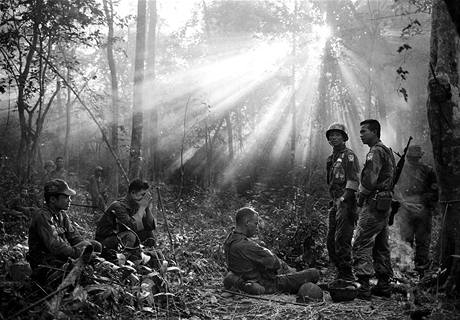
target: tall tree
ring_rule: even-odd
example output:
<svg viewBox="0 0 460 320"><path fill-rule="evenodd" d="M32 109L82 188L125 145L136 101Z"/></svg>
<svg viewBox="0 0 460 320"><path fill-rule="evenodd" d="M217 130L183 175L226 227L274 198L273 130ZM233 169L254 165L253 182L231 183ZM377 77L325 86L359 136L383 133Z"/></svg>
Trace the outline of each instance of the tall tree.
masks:
<svg viewBox="0 0 460 320"><path fill-rule="evenodd" d="M118 143L119 112L119 96L117 72L114 56L114 52L113 45L115 40L114 33L114 19L113 0L103 0L103 5L108 27L107 50L107 56L110 72L111 86L112 108L111 131L111 143L114 152L117 156L119 152ZM119 170L115 165L114 183L115 191L114 189L115 194L118 194L119 177Z"/></svg>
<svg viewBox="0 0 460 320"><path fill-rule="evenodd" d="M146 70L149 80L149 88L148 92L152 92L152 89L155 85L154 81L156 72L155 68L156 58L156 43L157 21L157 7L156 0L149 0L148 6L149 12L148 42L147 41L148 49L147 53ZM150 123L149 121L151 136L152 139L148 149L149 151L149 155L148 159L149 163L148 168L149 172L148 177L153 180L158 180L160 171L158 151L159 133L158 105L153 101L149 110L150 114Z"/></svg>
<svg viewBox="0 0 460 320"><path fill-rule="evenodd" d="M436 170L437 174L443 213L440 244L441 248L440 261L443 268L447 268L448 277L445 284L448 289L456 288L460 290L460 229L460 120L458 116L459 102L458 98L459 82L459 71L458 66L460 55L459 35L455 32L455 26L443 0L434 0L432 11L432 26L430 48L430 75L428 89L427 111ZM457 1L457 7L460 7Z"/></svg>
<svg viewBox="0 0 460 320"><path fill-rule="evenodd" d="M146 0L138 0L137 20L136 41L135 63L134 70L133 111L132 109L132 126L131 141L129 165L129 176L131 179L141 176L141 150L142 142L143 120L143 110L144 78L145 48L146 50Z"/></svg>

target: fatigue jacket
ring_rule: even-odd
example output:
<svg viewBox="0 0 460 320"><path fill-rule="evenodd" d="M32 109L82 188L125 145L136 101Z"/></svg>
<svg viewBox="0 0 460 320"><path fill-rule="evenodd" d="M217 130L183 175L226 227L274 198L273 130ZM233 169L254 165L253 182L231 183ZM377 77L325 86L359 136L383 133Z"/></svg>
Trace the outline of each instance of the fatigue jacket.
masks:
<svg viewBox="0 0 460 320"><path fill-rule="evenodd" d="M333 150L333 152L327 159L327 182L329 186L329 191L332 198L336 199L343 195L345 189L349 189L357 191L359 186L359 162L355 154L351 149L345 147L341 150Z"/></svg>
<svg viewBox="0 0 460 320"><path fill-rule="evenodd" d="M397 193L401 200L419 204L432 204L438 200L438 192L436 175L432 167L420 162L418 163L413 163L406 161L396 188Z"/></svg>
<svg viewBox="0 0 460 320"><path fill-rule="evenodd" d="M259 245L254 241L250 239L245 235L236 231L232 231L228 236L224 244L224 250L228 268L228 270L240 276L245 280L253 280L270 279L274 277L281 266L281 263L277 256L270 251L270 250Z"/></svg>
<svg viewBox="0 0 460 320"><path fill-rule="evenodd" d="M391 150L387 147L379 140L375 145L371 147L366 157L366 160L361 175L361 183L359 189L362 194L366 196L370 196L376 193L384 191L392 191L393 185L393 178L395 170L395 160Z"/></svg>
<svg viewBox="0 0 460 320"><path fill-rule="evenodd" d="M133 217L137 212L140 206L133 200L126 196L115 201L109 206L97 224L97 228L95 237L97 241L102 241L108 237L127 230L126 226L133 231L138 232L136 223ZM143 223L144 229L142 230L150 231L155 229L155 222L153 219L153 223L149 223L147 216L151 214L149 208L146 208L146 214L143 218Z"/></svg>
<svg viewBox="0 0 460 320"><path fill-rule="evenodd" d="M29 230L29 236L28 240L29 250L29 259L32 267L35 267L52 256L58 259L77 258L78 254L78 249L72 247L83 240L78 231L76 230L65 211L56 211L45 205L44 207L35 211L33 215Z"/></svg>

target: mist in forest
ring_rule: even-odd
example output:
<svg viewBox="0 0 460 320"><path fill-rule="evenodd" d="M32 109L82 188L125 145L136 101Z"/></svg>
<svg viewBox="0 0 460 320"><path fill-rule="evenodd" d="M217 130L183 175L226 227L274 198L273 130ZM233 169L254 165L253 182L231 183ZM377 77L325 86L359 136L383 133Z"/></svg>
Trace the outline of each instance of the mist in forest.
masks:
<svg viewBox="0 0 460 320"><path fill-rule="evenodd" d="M6 163L22 181L32 181L41 174L44 162L63 156L68 170L73 173L76 182L89 176L95 166L101 165L110 179L139 175L151 180L219 188L236 187L244 191L256 184L303 183L306 178L321 172L330 149L324 133L332 122L346 124L350 138L348 144L363 160L368 148L359 140L359 123L366 118L375 118L382 123L382 141L397 151L401 150L410 135L426 150L425 159L432 159L425 108L430 22L430 11L407 1L299 1L127 1L105 0L101 2L86 1L66 18L58 18L66 9L63 4L44 4L35 39L33 31L20 39L11 31L24 32L35 28L32 19L20 27L7 24L9 19L18 19L33 7L16 8L7 4L2 14L4 40L12 45L2 48L1 93L0 97L1 151Z"/></svg>

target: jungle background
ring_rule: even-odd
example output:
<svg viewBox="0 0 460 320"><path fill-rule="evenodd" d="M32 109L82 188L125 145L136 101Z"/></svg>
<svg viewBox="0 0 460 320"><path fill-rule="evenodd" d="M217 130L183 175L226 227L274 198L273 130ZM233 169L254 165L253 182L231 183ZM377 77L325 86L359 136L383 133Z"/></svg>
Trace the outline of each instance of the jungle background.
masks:
<svg viewBox="0 0 460 320"><path fill-rule="evenodd" d="M99 318L263 319L268 318L356 319L370 316L381 319L423 318L454 319L458 311L460 237L458 231L460 203L460 120L458 107L459 5L450 0L268 0L264 1L204 0L199 1L125 0L8 0L0 2L0 46L1 261L1 318L20 317ZM325 281L333 276L327 260L326 244L328 196L324 162L331 150L324 134L333 121L346 124L350 138L348 145L364 160L367 148L359 141L359 121L373 117L382 123L382 142L401 153L410 135L425 150L424 161L436 167L442 199L434 216L432 282L421 288L413 272L412 249L397 238L396 227L392 227L392 256L398 282L404 288L390 300L357 301L346 304L332 304L326 293L324 301L296 306L292 297L270 297L271 301L229 295L220 288L225 266L221 245L233 223L234 210L249 204L260 212L262 223L258 238L295 268L320 267ZM26 187L34 201L40 202L45 162L63 156L70 186L79 191L72 203L89 206L88 181L96 166L103 166L109 202L124 194L130 178L140 177L149 181L159 192L154 192L158 227L158 247L174 267L161 275L170 288L156 295L140 268L128 271L101 263L64 290L42 301L17 271L24 263L27 250L27 225L30 215L9 209L7 204ZM92 236L100 211L74 205L69 212L85 234Z"/></svg>

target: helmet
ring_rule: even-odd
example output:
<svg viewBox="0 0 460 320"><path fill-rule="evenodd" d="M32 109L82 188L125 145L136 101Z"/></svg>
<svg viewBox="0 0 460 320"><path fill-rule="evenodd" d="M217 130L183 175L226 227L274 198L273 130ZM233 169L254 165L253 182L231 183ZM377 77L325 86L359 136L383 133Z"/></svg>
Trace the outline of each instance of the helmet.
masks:
<svg viewBox="0 0 460 320"><path fill-rule="evenodd" d="M340 132L343 136L344 137L344 141L347 141L348 139L347 131L345 125L338 123L335 123L331 124L326 132L326 136L328 140L329 139L329 135L333 132L335 131Z"/></svg>
<svg viewBox="0 0 460 320"><path fill-rule="evenodd" d="M409 146L407 154L408 157L421 158L423 154L423 153L422 149L420 145L411 145L413 146Z"/></svg>

